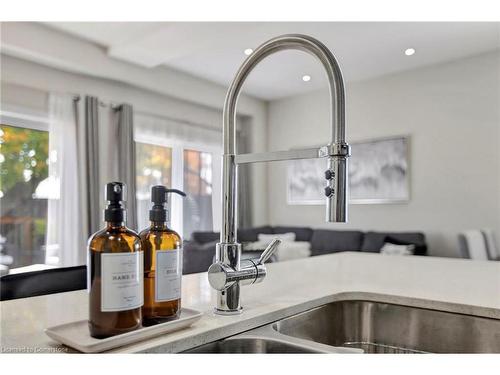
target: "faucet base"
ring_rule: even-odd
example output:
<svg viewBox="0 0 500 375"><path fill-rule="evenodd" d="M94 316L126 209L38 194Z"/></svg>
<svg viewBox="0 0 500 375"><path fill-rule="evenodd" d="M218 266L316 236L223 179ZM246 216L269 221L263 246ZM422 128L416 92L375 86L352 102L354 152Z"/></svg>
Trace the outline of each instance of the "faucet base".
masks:
<svg viewBox="0 0 500 375"><path fill-rule="evenodd" d="M223 310L216 308L214 308L214 313L218 315L226 316L237 315L241 314L243 310L244 309L240 306L238 309L232 310Z"/></svg>

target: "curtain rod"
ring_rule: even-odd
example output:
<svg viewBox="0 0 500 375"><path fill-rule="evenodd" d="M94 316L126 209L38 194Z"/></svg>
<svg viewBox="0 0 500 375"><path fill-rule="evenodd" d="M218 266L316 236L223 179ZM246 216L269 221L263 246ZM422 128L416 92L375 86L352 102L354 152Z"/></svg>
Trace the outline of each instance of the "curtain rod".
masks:
<svg viewBox="0 0 500 375"><path fill-rule="evenodd" d="M111 102L107 102L100 100L98 100L98 102L99 106L104 107L108 107L108 106L112 109L116 110L120 108L121 106L122 105L115 102L109 101ZM81 95L77 94L73 94L73 99L75 102L79 102L81 98Z"/></svg>
<svg viewBox="0 0 500 375"><path fill-rule="evenodd" d="M193 127L199 128L220 133L222 132L222 129L218 129L207 125L193 122L182 119L177 118L163 115L157 115L142 111L133 111L137 114L157 118L159 119L172 121L187 125ZM111 102L107 103L103 101L99 100L99 106L104 107L110 106L109 107L116 110L120 108L121 104L117 104L116 102ZM81 99L81 95L77 94L73 94L73 100L77 102Z"/></svg>

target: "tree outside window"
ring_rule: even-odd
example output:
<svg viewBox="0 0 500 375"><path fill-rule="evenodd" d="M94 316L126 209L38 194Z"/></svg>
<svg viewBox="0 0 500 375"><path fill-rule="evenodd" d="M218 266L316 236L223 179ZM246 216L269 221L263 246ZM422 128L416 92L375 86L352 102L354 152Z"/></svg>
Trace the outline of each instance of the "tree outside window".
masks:
<svg viewBox="0 0 500 375"><path fill-rule="evenodd" d="M29 129L2 124L0 128L0 217L1 253L1 263L13 267L18 267L45 262L45 253L44 249L47 218L47 200L42 193L44 182L48 177L48 159L49 135L47 131Z"/></svg>

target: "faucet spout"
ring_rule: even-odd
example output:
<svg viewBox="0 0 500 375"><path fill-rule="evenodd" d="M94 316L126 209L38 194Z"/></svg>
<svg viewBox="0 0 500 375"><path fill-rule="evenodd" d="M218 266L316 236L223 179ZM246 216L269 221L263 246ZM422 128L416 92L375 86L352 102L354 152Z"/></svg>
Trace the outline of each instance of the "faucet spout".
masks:
<svg viewBox="0 0 500 375"><path fill-rule="evenodd" d="M334 56L324 44L309 36L296 34L289 34L276 37L260 45L244 62L238 71L229 88L225 100L223 112L223 134L222 211L222 225L220 242L217 246L216 255L217 263L223 266L224 270L232 269L236 272L240 272L240 246L237 242L237 175L239 163L245 163L318 157L323 157L328 159L325 175L326 217L327 222L347 222L348 158L351 150L345 139L345 91L342 73L338 63ZM331 136L327 145L318 149L240 155L236 155L236 107L243 83L256 65L266 57L277 52L290 49L304 51L316 57L324 68L328 81L330 100L330 108ZM216 313L229 314L241 311L239 300L240 283L234 279L230 287L218 291Z"/></svg>

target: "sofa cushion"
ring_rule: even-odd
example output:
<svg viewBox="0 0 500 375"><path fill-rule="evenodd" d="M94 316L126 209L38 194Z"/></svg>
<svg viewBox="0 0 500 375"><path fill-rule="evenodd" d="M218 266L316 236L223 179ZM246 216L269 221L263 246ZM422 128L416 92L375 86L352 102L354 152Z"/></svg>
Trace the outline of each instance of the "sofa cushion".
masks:
<svg viewBox="0 0 500 375"><path fill-rule="evenodd" d="M263 226L259 227L238 229L238 242L253 242L258 240L258 234L262 233L267 234L273 234L271 226ZM200 244L202 244L219 240L220 236L220 232L192 232L192 240Z"/></svg>
<svg viewBox="0 0 500 375"><path fill-rule="evenodd" d="M216 251L216 242L218 241L207 242L203 244L200 244L194 241L185 241L183 248L183 274L188 274L202 272L206 272L210 266L213 262Z"/></svg>
<svg viewBox="0 0 500 375"><path fill-rule="evenodd" d="M198 242L196 243L202 244L211 242L219 240L220 236L220 233L216 232L212 232L208 231L209 232L193 232L191 236L193 241Z"/></svg>
<svg viewBox="0 0 500 375"><path fill-rule="evenodd" d="M348 231L326 230L314 230L311 240L311 254L312 256L344 251L359 251L361 248L363 237L363 232L357 231Z"/></svg>
<svg viewBox="0 0 500 375"><path fill-rule="evenodd" d="M290 226L292 227L282 226L277 226L272 228L272 233L274 234L295 233L296 237L295 241L311 241L313 231L311 228L305 227L296 227Z"/></svg>
<svg viewBox="0 0 500 375"><path fill-rule="evenodd" d="M385 242L401 245L415 245L415 255L425 255L427 251L427 247L424 234L419 232L370 232L365 233L363 243L361 247L361 251L370 252L380 252L380 250L383 246Z"/></svg>
<svg viewBox="0 0 500 375"><path fill-rule="evenodd" d="M254 242L258 240L258 234L272 234L272 228L269 226L263 226L259 227L238 229L238 242Z"/></svg>

